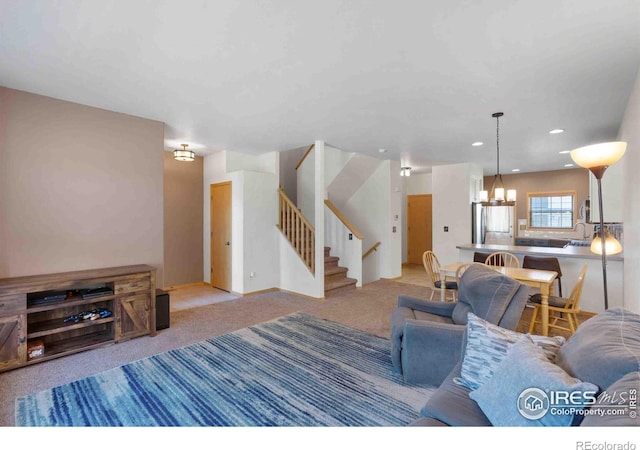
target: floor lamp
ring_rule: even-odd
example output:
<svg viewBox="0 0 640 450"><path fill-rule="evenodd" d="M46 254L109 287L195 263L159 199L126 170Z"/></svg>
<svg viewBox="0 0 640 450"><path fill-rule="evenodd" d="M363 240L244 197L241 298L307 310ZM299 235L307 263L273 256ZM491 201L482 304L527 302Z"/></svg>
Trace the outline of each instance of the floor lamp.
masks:
<svg viewBox="0 0 640 450"><path fill-rule="evenodd" d="M592 241L591 249L592 253L601 254L602 263L604 294L604 304L605 310L608 309L608 295L607 282L606 259L607 254L614 254L619 253L623 250L621 244L605 230L603 208L601 180L607 168L617 162L624 154L627 144L626 142L610 142L586 146L571 151L571 156L574 162L580 166L588 169L595 177L597 181L598 192L599 218L600 223L599 236Z"/></svg>

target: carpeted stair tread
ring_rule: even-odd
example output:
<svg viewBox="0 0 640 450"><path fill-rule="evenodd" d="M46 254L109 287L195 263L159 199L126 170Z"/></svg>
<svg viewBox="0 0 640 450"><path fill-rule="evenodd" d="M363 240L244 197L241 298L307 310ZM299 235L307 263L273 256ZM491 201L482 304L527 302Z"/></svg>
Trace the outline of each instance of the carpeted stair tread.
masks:
<svg viewBox="0 0 640 450"><path fill-rule="evenodd" d="M351 288L351 287L355 288L357 281L356 279L346 277L341 279L327 282L325 282L325 294L333 292L339 289L346 288Z"/></svg>
<svg viewBox="0 0 640 450"><path fill-rule="evenodd" d="M325 269L325 277L338 274L340 273L344 273L348 272L348 268L339 266L331 266L326 268Z"/></svg>

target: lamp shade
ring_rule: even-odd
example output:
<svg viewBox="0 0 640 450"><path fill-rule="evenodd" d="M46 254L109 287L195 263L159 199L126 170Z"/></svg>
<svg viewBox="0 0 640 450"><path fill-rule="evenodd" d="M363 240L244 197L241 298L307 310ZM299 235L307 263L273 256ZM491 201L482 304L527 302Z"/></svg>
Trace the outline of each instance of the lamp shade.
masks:
<svg viewBox="0 0 640 450"><path fill-rule="evenodd" d="M610 255L617 254L623 251L622 246L619 241L609 234L605 232L605 249L606 255ZM593 253L602 255L602 248L601 239L599 235L598 237L594 238L590 248Z"/></svg>
<svg viewBox="0 0 640 450"><path fill-rule="evenodd" d="M624 154L627 146L627 142L614 141L616 142L610 142L591 145L572 150L570 154L574 162L580 166L588 169L596 167L608 167L620 160Z"/></svg>

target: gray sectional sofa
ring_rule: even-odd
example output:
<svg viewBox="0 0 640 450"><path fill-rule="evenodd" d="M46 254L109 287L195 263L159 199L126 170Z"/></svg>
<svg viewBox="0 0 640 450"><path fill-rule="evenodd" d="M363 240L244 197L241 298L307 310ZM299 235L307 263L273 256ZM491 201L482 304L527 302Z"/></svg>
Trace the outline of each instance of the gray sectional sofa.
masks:
<svg viewBox="0 0 640 450"><path fill-rule="evenodd" d="M468 342L468 332L463 343L462 358L425 404L420 413L422 417L411 425L418 426L562 425L583 426L640 426L638 395L640 391L640 315L621 308L607 310L582 323L569 339L558 341L555 357L545 361L543 369L520 368L520 361L527 358L508 359L516 350L515 344L510 344L501 363L496 366L485 385L475 390L461 384L460 380L464 377L465 359ZM549 410L540 419L524 418L520 415L521 396L516 399L510 396L507 391L526 386L537 387L548 393L554 390L541 385L548 371L560 375L582 405L571 418L563 417L556 413L561 422L541 422L547 419L553 419ZM491 396L501 401L486 404L472 399L493 380ZM529 345L527 336L510 334L519 347ZM503 376L507 381L497 380Z"/></svg>

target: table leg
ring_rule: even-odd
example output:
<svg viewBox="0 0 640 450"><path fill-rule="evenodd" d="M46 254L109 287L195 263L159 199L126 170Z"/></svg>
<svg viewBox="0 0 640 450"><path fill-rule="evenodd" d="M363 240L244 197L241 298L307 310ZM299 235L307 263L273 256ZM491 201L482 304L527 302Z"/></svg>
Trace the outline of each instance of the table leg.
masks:
<svg viewBox="0 0 640 450"><path fill-rule="evenodd" d="M441 271L440 274L441 287L440 292L440 298L441 302L444 302L445 300L445 291L444 287L446 286L445 282L446 278L446 274L445 273Z"/></svg>
<svg viewBox="0 0 640 450"><path fill-rule="evenodd" d="M540 308L542 328L542 336L548 336L549 311L548 309L549 285L544 284L540 287L541 291L541 308Z"/></svg>

